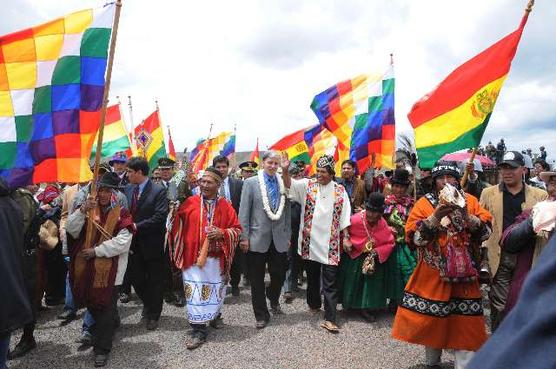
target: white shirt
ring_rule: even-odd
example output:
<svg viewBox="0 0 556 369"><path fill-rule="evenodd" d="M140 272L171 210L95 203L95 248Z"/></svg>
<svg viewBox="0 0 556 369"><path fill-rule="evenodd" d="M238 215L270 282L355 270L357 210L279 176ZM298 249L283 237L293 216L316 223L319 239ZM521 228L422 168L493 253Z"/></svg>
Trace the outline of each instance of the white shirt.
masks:
<svg viewBox="0 0 556 369"><path fill-rule="evenodd" d="M309 255L308 259L323 264L330 265L329 253L332 225L335 199L334 182L332 181L326 185L317 185L317 189L314 213L311 226L310 238ZM289 194L291 199L301 204L306 203L309 179L296 180L292 179ZM343 191L343 205L339 221L339 232L350 225L351 210L350 201L346 191ZM304 222L305 206L302 205L301 218L301 222L299 234L299 252L301 255L301 245L303 236Z"/></svg>

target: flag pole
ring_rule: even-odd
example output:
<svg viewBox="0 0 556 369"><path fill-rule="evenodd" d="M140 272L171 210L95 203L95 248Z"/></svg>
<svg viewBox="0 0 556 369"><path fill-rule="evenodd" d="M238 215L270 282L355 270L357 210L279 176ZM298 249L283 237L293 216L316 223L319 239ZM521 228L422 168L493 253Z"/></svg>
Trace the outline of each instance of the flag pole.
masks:
<svg viewBox="0 0 556 369"><path fill-rule="evenodd" d="M163 124L160 113L158 101L156 98L155 103L156 110L161 128L162 130ZM166 158L168 155L169 150L167 150L167 147L165 135L163 133L162 137L165 150L166 154ZM168 131L169 133L169 130Z"/></svg>
<svg viewBox="0 0 556 369"><path fill-rule="evenodd" d="M122 5L122 0L117 0L115 6L116 6L114 19L113 23L111 43L110 42L105 86L100 114L100 122L95 157L93 178L89 195L89 197L95 198L96 196L99 169L105 124L109 92L110 88L113 64L118 30L120 14ZM91 247L92 240L93 222L89 220L87 228L85 248ZM93 219L94 208L89 211L89 219Z"/></svg>
<svg viewBox="0 0 556 369"><path fill-rule="evenodd" d="M234 150L232 159L232 168L235 169L237 165L236 151L237 135L237 124L234 124L234 134L233 132L235 142L234 143Z"/></svg>
<svg viewBox="0 0 556 369"><path fill-rule="evenodd" d="M535 2L534 0L529 0L526 7L524 11L524 14L520 27L524 27L525 23L527 20L530 13L531 12ZM466 166L463 177L462 178L460 184L462 188L464 187L467 182L469 174L468 171L467 166ZM473 148L473 149L471 157L469 159L468 163L473 163L478 150L478 147Z"/></svg>
<svg viewBox="0 0 556 369"><path fill-rule="evenodd" d="M137 151L137 146L135 136L135 129L133 115L133 109L132 104L131 97L132 96L128 95L128 104L130 123L131 143L131 144L135 146L135 151ZM133 152L133 146L132 148L132 154Z"/></svg>

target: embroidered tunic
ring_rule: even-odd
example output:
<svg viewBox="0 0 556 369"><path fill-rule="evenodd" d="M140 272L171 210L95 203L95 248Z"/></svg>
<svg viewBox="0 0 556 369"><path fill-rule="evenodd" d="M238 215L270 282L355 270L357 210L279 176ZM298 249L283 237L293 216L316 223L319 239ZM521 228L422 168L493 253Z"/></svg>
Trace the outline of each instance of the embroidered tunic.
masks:
<svg viewBox="0 0 556 369"><path fill-rule="evenodd" d="M446 270L450 271L450 260L464 260L461 256L462 247L460 239L470 243L467 249L472 249L471 245L478 245L490 236L489 224L491 219L490 213L481 207L476 197L466 194L467 212L479 219L479 224L463 223L461 231L448 237L449 230L444 226L431 224L427 218L433 213L436 205L436 198L429 194L417 201L409 216L405 229L407 243L418 250L418 263L406 286L402 302L399 306L394 322L392 336L397 339L438 349L450 349L476 351L480 348L487 338L483 314L481 294L478 281L474 278L462 278L450 281L446 277Z"/></svg>
<svg viewBox="0 0 556 369"><path fill-rule="evenodd" d="M303 259L315 261L322 264L338 266L340 259L341 248L340 243L341 231L350 225L351 208L349 198L344 187L332 181L326 185L319 185L316 179L307 179L297 180L291 179L290 198L298 203L302 204L301 221L299 236L299 252Z"/></svg>

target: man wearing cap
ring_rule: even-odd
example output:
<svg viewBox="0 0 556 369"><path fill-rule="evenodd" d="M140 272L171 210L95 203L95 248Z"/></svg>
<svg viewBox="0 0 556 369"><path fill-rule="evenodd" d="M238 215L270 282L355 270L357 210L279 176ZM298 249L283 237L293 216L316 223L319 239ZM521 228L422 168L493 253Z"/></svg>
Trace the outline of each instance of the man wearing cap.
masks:
<svg viewBox="0 0 556 369"><path fill-rule="evenodd" d="M499 243L503 233L515 220L517 216L521 214L523 210L531 209L536 203L547 199L547 192L526 184L523 179L526 170L523 155L516 151L507 151L498 165L501 180L500 184L483 190L480 200L481 206L490 211L493 217L493 229L492 234L485 244L488 249L489 262L493 279L491 285L490 297L491 309L491 323L493 331L497 328L504 316L503 312L505 308L510 286L511 278L516 265L516 256L500 249Z"/></svg>
<svg viewBox="0 0 556 369"><path fill-rule="evenodd" d="M515 222L505 230L500 243L501 248L506 252L515 255L516 259L516 266L511 278L507 300L502 315L507 316L514 306L520 293L524 281L531 269L535 267L544 248L553 234L556 221L556 172L541 172L539 176L545 182L548 194L548 199L537 203L532 209L525 210L522 214L518 216Z"/></svg>
<svg viewBox="0 0 556 369"><path fill-rule="evenodd" d="M223 179L219 189L219 195L227 199L232 205L237 214L239 214L240 204L242 194L242 190L244 182L229 176L229 158L218 154L213 160L213 167L217 169L221 174ZM240 296L239 284L242 275L246 276L245 256L242 252L237 252L234 257L234 261L232 265L230 283L233 296Z"/></svg>
<svg viewBox="0 0 556 369"><path fill-rule="evenodd" d="M455 369L462 369L486 340L487 336L482 306L482 298L478 279L477 256L480 252L481 242L489 238L491 214L480 206L476 198L459 190L460 172L456 162L438 162L433 168L431 173L434 184L434 191L419 199L411 211L405 227L406 240L411 247L417 249L418 259L416 267L405 288L404 295L395 317L392 334L395 339L425 346L426 365L430 367L439 367L443 348L455 350Z"/></svg>
<svg viewBox="0 0 556 369"><path fill-rule="evenodd" d="M117 310L118 288L122 283L128 260L128 254L133 235L136 229L130 213L118 202L116 194L118 192L120 179L116 173L107 173L99 180L97 198L89 198L84 202L76 205L77 210L68 216L66 227L69 245L71 251L70 278L74 299L77 306L86 306L93 317L95 322L94 329L94 367L101 367L106 365L112 346L112 342L115 329L120 325L120 318ZM86 243L89 222L93 222L91 244ZM91 211L95 220L89 219Z"/></svg>
<svg viewBox="0 0 556 369"><path fill-rule="evenodd" d="M167 195L169 203L169 217L167 224L171 223L175 211L179 205L175 203L178 199L178 184L176 180L173 180L175 172L174 173L175 161L167 157L163 157L158 160L158 168L160 179L159 183L167 190ZM172 303L179 307L184 307L184 302L183 287L181 275L181 271L176 269L168 254L168 250L166 247L165 252L166 263L165 268L165 287L164 298L167 303ZM187 186L184 196L188 198L191 194Z"/></svg>
<svg viewBox="0 0 556 369"><path fill-rule="evenodd" d="M367 196L365 188L365 184L363 180L357 178L357 166L355 162L351 160L347 159L342 162L341 171L341 179L337 180L339 184L343 185L349 196L351 205L352 212L354 213L362 209L363 204Z"/></svg>
<svg viewBox="0 0 556 369"><path fill-rule="evenodd" d="M175 185L173 191L170 191L171 184L170 180L171 180L174 174L174 169L175 161L167 157L163 157L158 160L158 165L157 169L159 170L160 182L161 185L168 190L169 194L168 195L170 199L175 198L177 195Z"/></svg>
<svg viewBox="0 0 556 369"><path fill-rule="evenodd" d="M113 172L117 174L119 178L119 188L123 189L129 182L127 176L126 165L128 158L125 152L118 152L113 156L109 162L110 167L111 167Z"/></svg>
<svg viewBox="0 0 556 369"><path fill-rule="evenodd" d="M241 170L241 175L243 180L252 177L257 174L257 169L258 165L256 162L252 161L245 161L240 164L239 167Z"/></svg>
<svg viewBox="0 0 556 369"><path fill-rule="evenodd" d="M262 158L262 170L258 172L257 176L247 179L244 183L239 214L242 231L240 246L242 251L247 254L247 267L251 286L252 304L256 321L256 327L260 329L265 328L271 318L266 300L268 298L274 315L282 314L279 299L287 268L287 254L291 233L291 214L290 204L282 178L276 174L280 166L280 154L276 151L266 151ZM265 288L265 272L267 264L270 277L270 285Z"/></svg>
<svg viewBox="0 0 556 369"><path fill-rule="evenodd" d="M200 182L201 194L189 197L180 207L172 227L170 241L172 258L175 264L182 272L185 295L187 302L187 318L193 329L191 337L187 341L185 346L189 349L195 349L205 342L207 337L207 323L211 322L218 318L224 301L226 288L234 253L238 243L241 230L236 213L231 204L224 198L218 196L218 191L222 181L222 177L219 171L209 166L204 172Z"/></svg>
<svg viewBox="0 0 556 369"><path fill-rule="evenodd" d="M307 302L312 313L319 313L322 304L321 293L321 279L322 281L322 292L324 296L325 316L322 325L327 331L335 333L339 331L336 321L336 307L338 300L338 289L337 276L341 250L341 238L349 239L348 227L350 223L351 209L349 197L344 187L333 181L335 162L333 157L329 155L322 155L317 162L317 177L312 179L292 180L288 172L289 160L284 157L282 162L284 183L290 191L290 198L302 204L301 221L299 235L299 253L305 261L305 267L307 274Z"/></svg>
<svg viewBox="0 0 556 369"><path fill-rule="evenodd" d="M146 159L139 157L132 157L127 164L127 168L130 184L126 187L125 192L137 231L131 244L130 261L130 274L133 287L143 303L147 329L154 330L158 327L158 322L162 311L166 260L164 256L164 243L166 232L166 222L169 209L166 191L161 185L155 184L148 178L149 166Z"/></svg>

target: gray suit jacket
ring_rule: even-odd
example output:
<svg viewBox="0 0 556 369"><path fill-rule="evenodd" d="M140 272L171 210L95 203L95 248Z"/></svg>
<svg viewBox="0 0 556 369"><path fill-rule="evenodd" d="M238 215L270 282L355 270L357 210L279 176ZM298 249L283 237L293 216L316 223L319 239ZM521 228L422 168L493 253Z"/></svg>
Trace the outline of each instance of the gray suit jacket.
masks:
<svg viewBox="0 0 556 369"><path fill-rule="evenodd" d="M249 251L263 253L268 251L272 240L274 243L275 247L278 252L288 252L289 244L291 233L291 214L290 201L287 197L282 215L280 219L276 221L272 221L268 216L264 210L262 197L257 175L244 181L239 212L239 219L243 230L242 239L248 239L250 244Z"/></svg>

